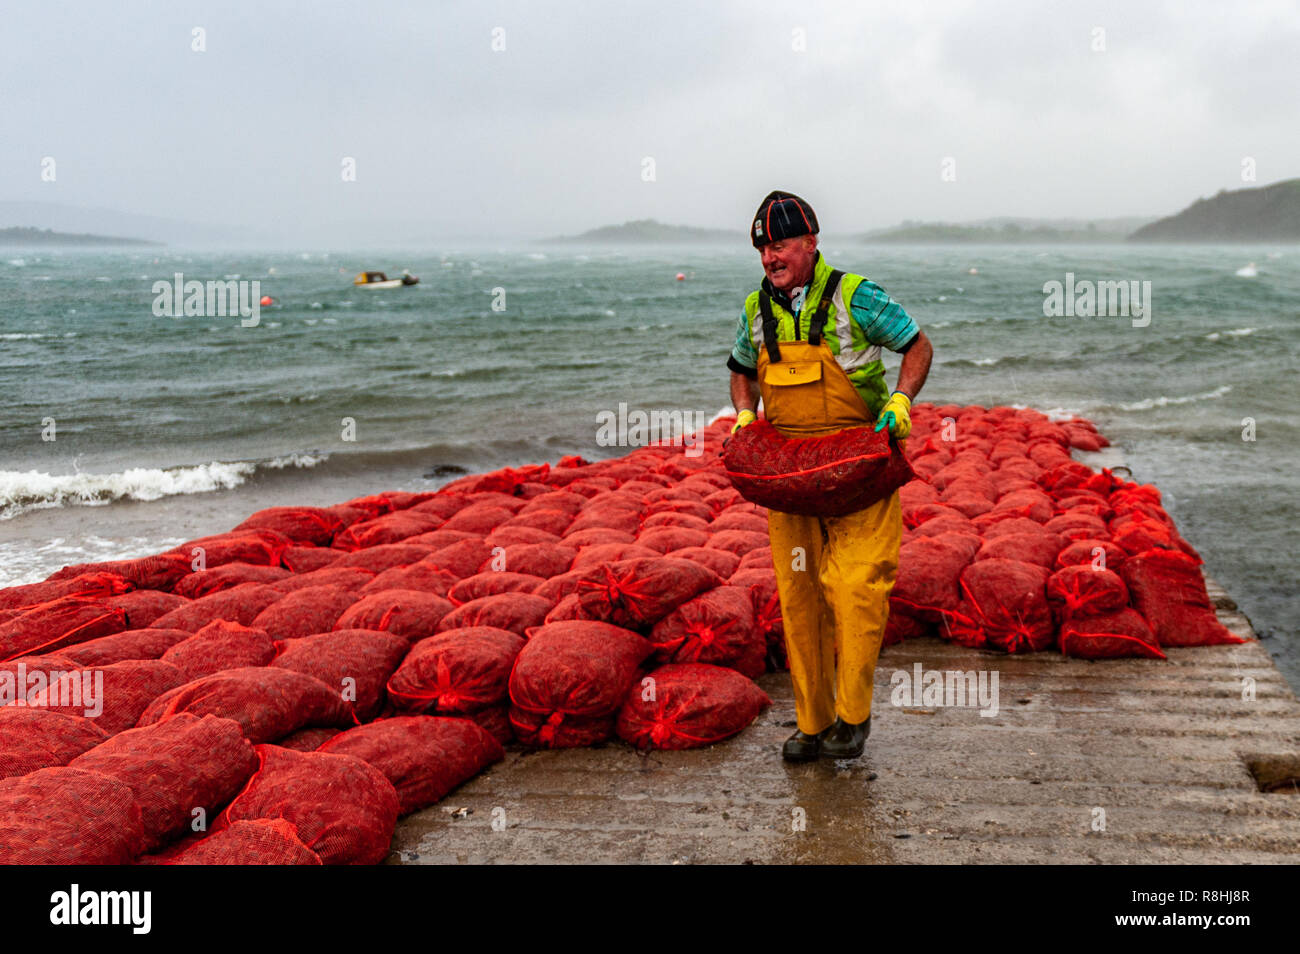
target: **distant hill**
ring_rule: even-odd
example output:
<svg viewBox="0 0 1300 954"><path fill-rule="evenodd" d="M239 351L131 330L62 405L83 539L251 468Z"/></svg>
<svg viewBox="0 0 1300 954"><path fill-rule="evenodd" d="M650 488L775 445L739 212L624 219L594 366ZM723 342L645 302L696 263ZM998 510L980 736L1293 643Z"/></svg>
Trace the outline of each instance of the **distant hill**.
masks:
<svg viewBox="0 0 1300 954"><path fill-rule="evenodd" d="M576 236L557 237L544 240L549 243L570 243L574 244L599 243L710 243L724 242L733 243L744 238L744 231L711 229L661 223L653 219L644 219L593 229Z"/></svg>
<svg viewBox="0 0 1300 954"><path fill-rule="evenodd" d="M67 247L108 246L158 246L164 244L139 239L104 236L89 234L55 232L49 229L40 229L28 227L0 228L0 246L20 247L51 246Z"/></svg>
<svg viewBox="0 0 1300 954"><path fill-rule="evenodd" d="M1161 219L1135 231L1130 237L1130 241L1165 242L1193 242L1300 241L1300 179L1289 179L1264 187L1230 191L1222 190L1212 198L1199 200L1175 215Z"/></svg>
<svg viewBox="0 0 1300 954"><path fill-rule="evenodd" d="M1082 243L1121 243L1133 230L1150 222L1149 218L1127 217L1098 220L999 218L952 224L906 221L895 227L871 232L858 236L860 241L908 244L941 243L951 242L993 244Z"/></svg>

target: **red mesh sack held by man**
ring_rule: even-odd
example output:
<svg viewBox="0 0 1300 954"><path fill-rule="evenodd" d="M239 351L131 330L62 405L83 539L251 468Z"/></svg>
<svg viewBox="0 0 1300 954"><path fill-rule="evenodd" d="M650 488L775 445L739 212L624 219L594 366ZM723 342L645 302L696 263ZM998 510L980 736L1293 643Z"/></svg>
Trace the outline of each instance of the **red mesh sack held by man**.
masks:
<svg viewBox="0 0 1300 954"><path fill-rule="evenodd" d="M750 502L781 512L818 516L838 516L862 510L885 498L916 476L896 442L891 441L887 432L858 426L820 437L786 437L766 420L759 420L740 430L728 443L723 455L724 470L735 488Z"/></svg>

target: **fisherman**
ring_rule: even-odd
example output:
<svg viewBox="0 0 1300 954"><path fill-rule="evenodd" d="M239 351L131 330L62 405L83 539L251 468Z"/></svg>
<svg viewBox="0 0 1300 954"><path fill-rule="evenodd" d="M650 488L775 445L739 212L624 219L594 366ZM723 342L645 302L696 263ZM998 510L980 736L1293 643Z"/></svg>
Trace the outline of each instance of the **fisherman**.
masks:
<svg viewBox="0 0 1300 954"><path fill-rule="evenodd" d="M869 424L902 442L911 431L910 406L928 376L933 346L909 315L875 283L859 275L832 269L818 249L819 223L809 203L791 193L774 191L763 200L751 224L751 240L760 253L765 276L760 289L748 295L729 362L731 399L738 413L733 433L753 422L760 395L767 419L786 436L818 436ZM862 510L838 517L803 516L769 510L769 530L797 716L797 730L783 745L782 756L789 761L859 757L869 734L874 670L883 640L889 596L897 574L902 525L898 491ZM880 356L882 347L903 355L896 389L888 391ZM774 340L765 339L765 324Z"/></svg>

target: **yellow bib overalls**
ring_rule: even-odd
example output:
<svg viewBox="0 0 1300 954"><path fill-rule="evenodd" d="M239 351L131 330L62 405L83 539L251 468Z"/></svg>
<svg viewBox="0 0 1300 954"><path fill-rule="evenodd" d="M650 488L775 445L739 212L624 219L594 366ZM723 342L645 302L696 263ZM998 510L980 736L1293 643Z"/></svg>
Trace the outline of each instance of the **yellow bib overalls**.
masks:
<svg viewBox="0 0 1300 954"><path fill-rule="evenodd" d="M847 723L860 724L870 716L874 675L888 613L888 598L896 579L902 526L898 491L864 510L837 517L816 517L769 511L769 529L799 730L814 735L829 727L837 715ZM810 324L809 341L776 341L776 323L766 291L759 295L765 347L759 350L756 373L767 419L783 434L794 437L821 436L849 427L875 425L875 418L822 337L829 305L841 273L831 273Z"/></svg>

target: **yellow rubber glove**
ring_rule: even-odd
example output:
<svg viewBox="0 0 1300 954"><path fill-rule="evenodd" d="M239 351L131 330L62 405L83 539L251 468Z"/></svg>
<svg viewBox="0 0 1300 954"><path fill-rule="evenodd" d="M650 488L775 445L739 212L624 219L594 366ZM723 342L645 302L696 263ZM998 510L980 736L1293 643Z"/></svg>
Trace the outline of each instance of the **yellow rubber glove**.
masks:
<svg viewBox="0 0 1300 954"><path fill-rule="evenodd" d="M910 415L911 399L901 391L894 391L881 411L875 428L877 432L888 426L891 435L900 440L904 439L910 434L911 426Z"/></svg>
<svg viewBox="0 0 1300 954"><path fill-rule="evenodd" d="M734 434L744 427L752 423L756 420L756 415L754 411L745 408L738 413L736 423L731 430L731 434Z"/></svg>

